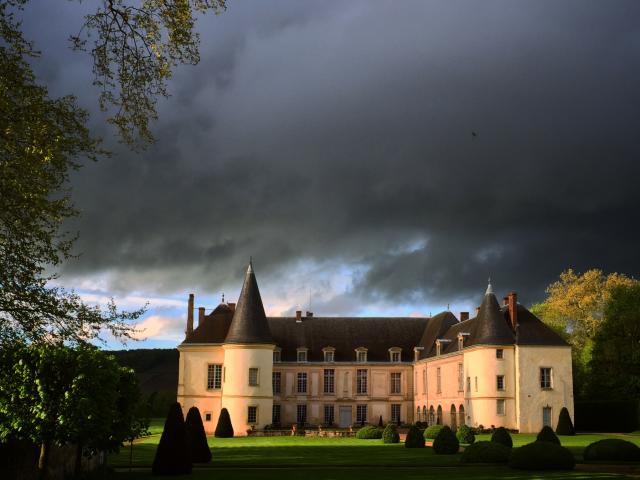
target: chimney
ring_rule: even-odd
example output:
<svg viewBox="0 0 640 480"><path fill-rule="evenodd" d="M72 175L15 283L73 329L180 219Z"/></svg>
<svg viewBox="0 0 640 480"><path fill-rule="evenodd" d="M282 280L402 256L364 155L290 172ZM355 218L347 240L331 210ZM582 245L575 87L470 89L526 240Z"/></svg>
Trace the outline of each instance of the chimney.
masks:
<svg viewBox="0 0 640 480"><path fill-rule="evenodd" d="M193 331L193 321L194 299L194 294L190 293L188 299L187 324L186 331L186 335L190 335Z"/></svg>
<svg viewBox="0 0 640 480"><path fill-rule="evenodd" d="M465 321L469 319L469 312L460 312L460 322L461 322Z"/></svg>
<svg viewBox="0 0 640 480"><path fill-rule="evenodd" d="M306 312L306 317L309 318L313 317L313 312L309 311Z"/></svg>
<svg viewBox="0 0 640 480"><path fill-rule="evenodd" d="M228 303L228 305L232 312L235 312L236 303Z"/></svg>
<svg viewBox="0 0 640 480"><path fill-rule="evenodd" d="M511 322L511 326L515 332L518 324L517 313L517 293L512 291L509 294L507 298L508 304L509 318Z"/></svg>
<svg viewBox="0 0 640 480"><path fill-rule="evenodd" d="M296 321L297 323L301 323L302 321L302 312L301 310L297 310L296 313Z"/></svg>
<svg viewBox="0 0 640 480"><path fill-rule="evenodd" d="M508 296L504 296L506 297L503 297L503 304L504 306L508 306L508 301L509 297Z"/></svg>
<svg viewBox="0 0 640 480"><path fill-rule="evenodd" d="M205 307L199 307L198 309L199 313L198 318L198 326L199 326L203 323L205 314Z"/></svg>
<svg viewBox="0 0 640 480"><path fill-rule="evenodd" d="M477 306L476 309L476 316L478 316L480 311L480 306Z"/></svg>

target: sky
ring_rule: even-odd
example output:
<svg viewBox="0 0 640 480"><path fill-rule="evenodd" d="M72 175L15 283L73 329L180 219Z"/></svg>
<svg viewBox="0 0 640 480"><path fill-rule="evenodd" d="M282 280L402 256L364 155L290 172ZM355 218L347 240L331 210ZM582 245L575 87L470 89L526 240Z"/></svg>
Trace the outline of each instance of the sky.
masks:
<svg viewBox="0 0 640 480"><path fill-rule="evenodd" d="M184 337L187 295L194 292L197 305L212 309L224 298L236 300L248 261L251 256L268 315L278 316L309 308L317 315L427 316L445 310L474 312L490 278L497 295L516 290L525 306L544 299L545 288L565 269L617 271L636 277L640 268L638 208L640 204L640 4L636 1L320 1L229 1L226 13L199 17L201 63L177 68L169 86L171 98L159 100L159 120L151 126L158 141L143 153L131 152L117 142L99 110L88 56L69 50L68 35L77 33L93 3L34 0L24 12L24 30L43 53L33 67L54 96L73 94L91 114L91 126L115 155L84 166L72 179L73 198L82 215L68 227L80 235L75 248L81 257L64 265L59 282L94 303L114 297L121 307L134 309L149 302L138 341L128 343L127 348L175 347ZM123 348L117 341L108 338L108 348Z"/></svg>

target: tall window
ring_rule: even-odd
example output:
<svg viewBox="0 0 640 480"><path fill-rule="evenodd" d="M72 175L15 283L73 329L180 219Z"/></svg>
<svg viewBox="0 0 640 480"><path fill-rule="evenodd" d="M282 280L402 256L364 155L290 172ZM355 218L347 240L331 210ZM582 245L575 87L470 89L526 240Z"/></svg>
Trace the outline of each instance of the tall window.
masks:
<svg viewBox="0 0 640 480"><path fill-rule="evenodd" d="M361 425L367 422L367 405L357 405L356 408L356 422Z"/></svg>
<svg viewBox="0 0 640 480"><path fill-rule="evenodd" d="M503 399L498 399L496 405L496 414L499 415L505 415L505 400Z"/></svg>
<svg viewBox="0 0 640 480"><path fill-rule="evenodd" d="M548 367L541 367L540 370L540 385L542 389L551 389L552 387L552 369Z"/></svg>
<svg viewBox="0 0 640 480"><path fill-rule="evenodd" d="M207 389L220 389L221 387L222 365L218 364L209 364L207 370Z"/></svg>
<svg viewBox="0 0 640 480"><path fill-rule="evenodd" d="M258 386L258 368L249 368L249 386Z"/></svg>
<svg viewBox="0 0 640 480"><path fill-rule="evenodd" d="M362 363L366 363L367 361L367 351L365 350L357 350L357 354L356 356L357 362Z"/></svg>
<svg viewBox="0 0 640 480"><path fill-rule="evenodd" d="M299 372L297 375L297 393L302 394L306 394L307 392L307 373L305 372Z"/></svg>
<svg viewBox="0 0 640 480"><path fill-rule="evenodd" d="M281 422L281 405L277 404L273 404L272 411L272 423L275 424L280 424Z"/></svg>
<svg viewBox="0 0 640 480"><path fill-rule="evenodd" d="M391 375L391 383L390 390L391 394L400 394L401 392L401 373L399 372L392 372Z"/></svg>
<svg viewBox="0 0 640 480"><path fill-rule="evenodd" d="M302 362L307 362L307 350L305 349L298 349L297 352L297 362L304 363Z"/></svg>
<svg viewBox="0 0 640 480"><path fill-rule="evenodd" d="M324 372L324 390L323 390L325 394L335 394L335 369L325 369Z"/></svg>
<svg viewBox="0 0 640 480"><path fill-rule="evenodd" d="M552 410L550 406L547 406L543 407L543 426L552 426Z"/></svg>
<svg viewBox="0 0 640 480"><path fill-rule="evenodd" d="M335 416L335 412L334 405L325 405L324 408L324 423L329 426L333 424L334 424Z"/></svg>
<svg viewBox="0 0 640 480"><path fill-rule="evenodd" d="M297 415L296 419L298 424L305 424L307 420L307 405L305 404L298 404L297 407Z"/></svg>
<svg viewBox="0 0 640 480"><path fill-rule="evenodd" d="M462 392L464 388L464 371L463 364L459 362L458 367L458 392Z"/></svg>
<svg viewBox="0 0 640 480"><path fill-rule="evenodd" d="M474 378L475 388L476 393L478 390L478 379L476 375Z"/></svg>
<svg viewBox="0 0 640 480"><path fill-rule="evenodd" d="M357 372L357 394L366 394L368 389L367 382L367 370L365 369L358 369Z"/></svg>
<svg viewBox="0 0 640 480"><path fill-rule="evenodd" d="M257 423L257 406L248 406L247 423L252 424L253 424Z"/></svg>
<svg viewBox="0 0 640 480"><path fill-rule="evenodd" d="M392 404L391 407L391 422L398 424L400 423L400 404Z"/></svg>
<svg viewBox="0 0 640 480"><path fill-rule="evenodd" d="M471 390L471 379L468 375L467 377L466 386L467 392L470 392Z"/></svg>
<svg viewBox="0 0 640 480"><path fill-rule="evenodd" d="M496 389L500 391L505 389L504 376L505 375L498 375L496 378Z"/></svg>
<svg viewBox="0 0 640 480"><path fill-rule="evenodd" d="M441 393L441 367L437 367L436 373L437 375L436 382L437 380L437 393Z"/></svg>
<svg viewBox="0 0 640 480"><path fill-rule="evenodd" d="M422 393L425 394L426 394L427 388L427 371L426 367L423 371L423 376Z"/></svg>
<svg viewBox="0 0 640 480"><path fill-rule="evenodd" d="M421 421L421 409L419 405L416 410L416 421L419 422Z"/></svg>
<svg viewBox="0 0 640 480"><path fill-rule="evenodd" d="M496 352L496 358L499 359L503 359L504 357L504 350L502 349L497 349Z"/></svg>
<svg viewBox="0 0 640 480"><path fill-rule="evenodd" d="M274 350L273 353L273 363L277 363L281 362L281 351L279 350Z"/></svg>
<svg viewBox="0 0 640 480"><path fill-rule="evenodd" d="M277 394L281 393L281 372L273 372L272 375L272 382L273 394Z"/></svg>

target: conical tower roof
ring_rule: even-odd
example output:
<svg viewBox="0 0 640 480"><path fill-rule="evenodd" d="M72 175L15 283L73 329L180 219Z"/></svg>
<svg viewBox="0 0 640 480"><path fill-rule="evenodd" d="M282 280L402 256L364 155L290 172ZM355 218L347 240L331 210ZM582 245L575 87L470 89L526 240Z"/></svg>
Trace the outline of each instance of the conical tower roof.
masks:
<svg viewBox="0 0 640 480"><path fill-rule="evenodd" d="M226 336L225 343L245 344L252 343L274 343L266 317L258 286L251 262L250 261L245 277L242 289L237 304L230 327Z"/></svg>
<svg viewBox="0 0 640 480"><path fill-rule="evenodd" d="M506 345L514 343L514 334L509 326L494 294L490 282L485 294L475 321L474 343L479 344L487 344Z"/></svg>

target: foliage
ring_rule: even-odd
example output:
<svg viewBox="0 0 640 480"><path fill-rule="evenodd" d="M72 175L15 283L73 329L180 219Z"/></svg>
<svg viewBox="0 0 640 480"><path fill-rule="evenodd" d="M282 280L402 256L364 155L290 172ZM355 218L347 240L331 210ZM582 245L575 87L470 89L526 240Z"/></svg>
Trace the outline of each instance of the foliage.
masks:
<svg viewBox="0 0 640 480"><path fill-rule="evenodd" d="M557 444L543 441L538 441L513 449L508 465L512 468L528 470L570 470L574 468L575 464L575 460L573 455L570 450Z"/></svg>
<svg viewBox="0 0 640 480"><path fill-rule="evenodd" d="M466 463L507 463L511 453L511 448L507 447L503 444L491 441L479 441L466 447L462 453L461 462Z"/></svg>
<svg viewBox="0 0 640 480"><path fill-rule="evenodd" d="M382 432L383 443L399 443L400 437L396 426L390 423L384 428L383 434Z"/></svg>
<svg viewBox="0 0 640 480"><path fill-rule="evenodd" d="M640 447L628 441L620 439L604 439L592 443L586 447L583 453L584 460L589 461L598 461L602 460L611 461L640 461Z"/></svg>
<svg viewBox="0 0 640 480"><path fill-rule="evenodd" d="M441 425L432 425L425 429L424 434L424 438L427 439L435 439L438 434L442 429L445 426Z"/></svg>
<svg viewBox="0 0 640 480"><path fill-rule="evenodd" d="M458 440L453 432L450 427L445 425L439 432L434 440L433 445L434 452L437 454L454 454L458 452L459 448L459 444Z"/></svg>
<svg viewBox="0 0 640 480"><path fill-rule="evenodd" d="M501 444L512 449L513 443L511 436L507 430L503 427L498 427L492 434L491 441L497 443Z"/></svg>
<svg viewBox="0 0 640 480"><path fill-rule="evenodd" d="M226 408L222 408L219 417L218 422L214 434L215 437L224 438L232 438L234 435L234 431L228 411Z"/></svg>
<svg viewBox="0 0 640 480"><path fill-rule="evenodd" d="M116 451L124 440L134 435L130 421L138 396L137 384L133 372L118 365L114 358L89 345L71 348L60 345L34 345L15 344L4 346L0 351L0 436L0 442L10 438L30 441L40 445L39 471L46 471L51 446L55 444L75 443L78 447L76 461L84 453L90 455L102 450Z"/></svg>
<svg viewBox="0 0 640 480"><path fill-rule="evenodd" d="M550 426L544 426L538 434L536 441L541 442L547 442L556 444L561 446L561 443L558 437Z"/></svg>
<svg viewBox="0 0 640 480"><path fill-rule="evenodd" d="M611 432L611 431L622 432L630 432L640 428L640 401L636 398L621 400L606 400L576 401L574 405L575 409L575 428L580 431Z"/></svg>
<svg viewBox="0 0 640 480"><path fill-rule="evenodd" d="M620 285L612 288L604 308L604 320L599 330L595 336L590 369L593 378L590 391L590 396L602 395L605 391L608 398L640 398L640 282L632 285Z"/></svg>
<svg viewBox="0 0 640 480"><path fill-rule="evenodd" d="M471 444L475 442L475 435L473 429L468 426L463 424L459 426L456 432L456 435L460 443Z"/></svg>
<svg viewBox="0 0 640 480"><path fill-rule="evenodd" d="M170 408L165 423L152 466L152 471L153 475L174 475L191 473L191 462L189 438L181 407L179 403L175 402Z"/></svg>
<svg viewBox="0 0 640 480"><path fill-rule="evenodd" d="M383 429L376 426L367 425L359 429L356 434L356 438L361 439L382 439Z"/></svg>
<svg viewBox="0 0 640 480"><path fill-rule="evenodd" d="M422 432L419 428L415 426L411 426L409 429L405 439L405 448L425 448L425 438Z"/></svg>
<svg viewBox="0 0 640 480"><path fill-rule="evenodd" d="M560 412L558 422L556 429L556 434L561 435L575 435L575 429L569 413L567 408L563 407Z"/></svg>
<svg viewBox="0 0 640 480"><path fill-rule="evenodd" d="M200 412L198 408L194 406L189 409L186 419L186 425L191 451L191 458L193 463L208 463L211 459L211 452L208 446L207 440Z"/></svg>

